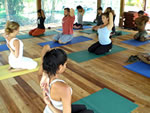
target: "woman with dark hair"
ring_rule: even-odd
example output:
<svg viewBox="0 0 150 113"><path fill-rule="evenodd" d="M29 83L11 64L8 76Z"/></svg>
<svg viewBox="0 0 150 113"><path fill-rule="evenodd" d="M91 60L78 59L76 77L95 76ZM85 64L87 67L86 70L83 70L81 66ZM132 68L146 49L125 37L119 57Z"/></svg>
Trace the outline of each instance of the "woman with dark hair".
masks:
<svg viewBox="0 0 150 113"><path fill-rule="evenodd" d="M111 35L115 34L116 31L115 26L115 21L116 15L114 11L111 7L107 7L107 10L106 8L105 13L110 13L110 11L113 15L113 23L114 23L111 34L113 34Z"/></svg>
<svg viewBox="0 0 150 113"><path fill-rule="evenodd" d="M45 30L45 28L44 23L46 18L43 10L41 9L40 8L37 12L38 16L37 23L38 24L37 28L34 29L29 32L29 35L36 36L40 36L38 35L44 34Z"/></svg>
<svg viewBox="0 0 150 113"><path fill-rule="evenodd" d="M99 41L95 43L88 48L88 51L97 55L103 54L110 51L112 47L112 42L110 38L109 39L110 35L113 25L113 14L111 13L103 13L102 16L102 20L104 24L103 23L103 27L99 28L97 32L98 32L98 37Z"/></svg>
<svg viewBox="0 0 150 113"><path fill-rule="evenodd" d="M42 62L43 62L41 68L39 72L40 76L42 74L41 80L40 81L40 85L43 91L43 93L44 101L47 105L44 110L44 113L93 113L93 111L89 110L83 105L71 105L72 89L72 88L65 83L66 82L60 79L61 74L65 71L67 63L67 54L61 49L50 49L50 47L46 45L43 49L41 54L45 54L42 59L43 59Z"/></svg>
<svg viewBox="0 0 150 113"><path fill-rule="evenodd" d="M102 11L103 11L102 7L99 7L98 9L98 13L95 20L93 21L97 23L97 25L92 27L92 30L97 31L97 29L101 27L102 24L103 26L102 17Z"/></svg>

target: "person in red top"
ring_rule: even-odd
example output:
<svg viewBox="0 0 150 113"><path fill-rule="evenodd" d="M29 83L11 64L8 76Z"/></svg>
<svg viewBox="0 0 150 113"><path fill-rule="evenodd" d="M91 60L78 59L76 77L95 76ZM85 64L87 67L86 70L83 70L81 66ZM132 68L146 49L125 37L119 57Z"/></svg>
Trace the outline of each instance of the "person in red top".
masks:
<svg viewBox="0 0 150 113"><path fill-rule="evenodd" d="M64 16L62 20L62 26L63 32L59 34L54 37L53 36L54 41L59 43L62 44L66 44L66 43L71 41L73 38L73 24L75 20L74 9L70 8L72 9L66 8L64 10Z"/></svg>

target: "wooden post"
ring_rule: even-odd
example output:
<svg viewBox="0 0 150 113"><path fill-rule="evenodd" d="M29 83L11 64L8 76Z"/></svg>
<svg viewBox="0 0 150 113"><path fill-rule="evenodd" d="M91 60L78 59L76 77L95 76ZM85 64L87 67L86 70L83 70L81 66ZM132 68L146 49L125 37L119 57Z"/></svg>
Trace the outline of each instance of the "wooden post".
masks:
<svg viewBox="0 0 150 113"><path fill-rule="evenodd" d="M41 0L37 0L37 10L41 9Z"/></svg>
<svg viewBox="0 0 150 113"><path fill-rule="evenodd" d="M101 0L97 0L97 10L101 5Z"/></svg>
<svg viewBox="0 0 150 113"><path fill-rule="evenodd" d="M144 4L143 10L146 11L146 10L147 2L146 4L147 0L143 0Z"/></svg>
<svg viewBox="0 0 150 113"><path fill-rule="evenodd" d="M120 19L119 23L119 27L123 27L123 16L125 3L125 0L121 0L120 5L120 17L119 21Z"/></svg>

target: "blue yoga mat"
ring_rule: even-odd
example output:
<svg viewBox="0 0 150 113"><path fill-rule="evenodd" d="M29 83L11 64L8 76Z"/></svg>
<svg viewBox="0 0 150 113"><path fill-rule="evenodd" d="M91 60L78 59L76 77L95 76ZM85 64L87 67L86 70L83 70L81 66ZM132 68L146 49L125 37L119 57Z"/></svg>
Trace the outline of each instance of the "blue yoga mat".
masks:
<svg viewBox="0 0 150 113"><path fill-rule="evenodd" d="M132 39L130 40L123 41L121 42L129 45L136 46L136 47L139 46L144 45L150 43L150 40L143 42Z"/></svg>
<svg viewBox="0 0 150 113"><path fill-rule="evenodd" d="M1 46L0 44L0 52L4 51L9 50L9 49L6 44L2 44Z"/></svg>
<svg viewBox="0 0 150 113"><path fill-rule="evenodd" d="M141 61L137 61L139 62L135 62L135 63L124 66L126 68L137 73L149 78L150 78L150 64L147 64Z"/></svg>
<svg viewBox="0 0 150 113"><path fill-rule="evenodd" d="M130 113L135 109L139 106L138 105L119 95L106 88L105 88L101 90L80 100L72 104L82 104L86 105L87 108L93 110L94 112L95 113Z"/></svg>
<svg viewBox="0 0 150 113"><path fill-rule="evenodd" d="M53 30L51 31L47 31L43 34L35 37L48 36L58 34L58 32ZM16 37L21 40L24 39L34 38L34 37L28 34L24 34L20 35L17 35ZM6 38L0 37L0 42L5 41L5 39Z"/></svg>
<svg viewBox="0 0 150 113"><path fill-rule="evenodd" d="M83 29L87 29L92 28L91 26L83 26ZM62 31L62 28L58 29L56 30ZM81 29L72 29L75 30L83 30Z"/></svg>
<svg viewBox="0 0 150 113"><path fill-rule="evenodd" d="M38 45L43 46L48 44L48 46L49 44L51 48L58 47L62 46L67 45L73 44L86 41L92 40L92 39L84 36L80 36L78 37L74 37L73 40L65 44L60 44L57 42L51 41L42 43L38 43Z"/></svg>

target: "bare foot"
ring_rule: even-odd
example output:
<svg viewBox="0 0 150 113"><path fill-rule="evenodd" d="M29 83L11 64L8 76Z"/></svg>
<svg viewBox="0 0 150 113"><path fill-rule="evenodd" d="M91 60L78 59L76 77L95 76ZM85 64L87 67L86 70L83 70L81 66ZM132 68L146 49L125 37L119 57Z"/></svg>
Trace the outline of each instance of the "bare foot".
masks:
<svg viewBox="0 0 150 113"><path fill-rule="evenodd" d="M53 38L53 42L58 42L58 40L54 40Z"/></svg>
<svg viewBox="0 0 150 113"><path fill-rule="evenodd" d="M80 26L75 26L72 28L76 29L80 29L82 27Z"/></svg>
<svg viewBox="0 0 150 113"><path fill-rule="evenodd" d="M57 41L60 43L58 44L65 44L69 42L64 42L66 43L59 41L61 40Z"/></svg>
<svg viewBox="0 0 150 113"><path fill-rule="evenodd" d="M9 67L8 70L11 70L15 68Z"/></svg>
<svg viewBox="0 0 150 113"><path fill-rule="evenodd" d="M41 58L43 59L44 56L46 52L51 50L50 46L49 45L45 45L42 50L41 53Z"/></svg>
<svg viewBox="0 0 150 113"><path fill-rule="evenodd" d="M149 54L145 53L143 53L142 56L146 58L150 56Z"/></svg>
<svg viewBox="0 0 150 113"><path fill-rule="evenodd" d="M15 68L9 67L8 71L9 70L11 72L15 72L25 70L27 69Z"/></svg>

